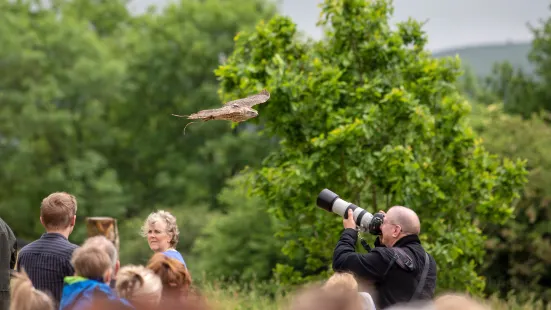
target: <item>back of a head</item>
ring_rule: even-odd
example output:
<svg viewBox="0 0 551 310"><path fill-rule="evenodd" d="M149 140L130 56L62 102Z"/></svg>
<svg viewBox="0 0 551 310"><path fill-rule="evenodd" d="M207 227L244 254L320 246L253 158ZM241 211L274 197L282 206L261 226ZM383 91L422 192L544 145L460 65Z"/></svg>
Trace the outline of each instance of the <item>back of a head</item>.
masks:
<svg viewBox="0 0 551 310"><path fill-rule="evenodd" d="M486 306L465 294L445 294L438 297L434 300L434 306L435 310L489 310L489 307Z"/></svg>
<svg viewBox="0 0 551 310"><path fill-rule="evenodd" d="M153 271L142 266L127 265L127 266L122 267L117 276L115 287L119 296L128 300L136 306L136 308L148 308L155 307L158 305L161 298L163 287L161 280Z"/></svg>
<svg viewBox="0 0 551 310"><path fill-rule="evenodd" d="M14 274L14 277L11 281L11 286L10 291L11 297L10 310L54 310L54 304L51 298L45 293L34 288L31 281L23 270L22 272Z"/></svg>
<svg viewBox="0 0 551 310"><path fill-rule="evenodd" d="M112 267L112 263L108 254L104 251L102 249L91 246L83 246L76 249L73 253L71 261L75 271L76 275L87 278L100 280L105 278L106 273L110 271Z"/></svg>
<svg viewBox="0 0 551 310"><path fill-rule="evenodd" d="M352 274L342 272L344 273L336 273L331 276L325 283L323 287L329 290L344 290L354 292L358 292L358 284L356 280Z"/></svg>
<svg viewBox="0 0 551 310"><path fill-rule="evenodd" d="M47 229L66 229L71 223L73 218L76 214L77 210L77 202L74 196L64 192L57 192L51 194L42 200L40 211L40 216L44 225L45 225Z"/></svg>
<svg viewBox="0 0 551 310"><path fill-rule="evenodd" d="M112 266L115 266L118 259L118 254L115 245L108 239L104 236L98 236L94 236L87 239L85 241L82 245L82 247L91 247L99 249L107 253L111 261Z"/></svg>
<svg viewBox="0 0 551 310"><path fill-rule="evenodd" d="M324 286L322 287L312 286L297 292L297 294L290 307L291 310L363 310L363 306L360 298L358 292L347 292L336 286Z"/></svg>
<svg viewBox="0 0 551 310"><path fill-rule="evenodd" d="M167 257L167 256L161 253L155 253L149 261L147 267L160 277L165 293L185 294L189 291L192 281L191 277L186 267L179 261L175 259Z"/></svg>

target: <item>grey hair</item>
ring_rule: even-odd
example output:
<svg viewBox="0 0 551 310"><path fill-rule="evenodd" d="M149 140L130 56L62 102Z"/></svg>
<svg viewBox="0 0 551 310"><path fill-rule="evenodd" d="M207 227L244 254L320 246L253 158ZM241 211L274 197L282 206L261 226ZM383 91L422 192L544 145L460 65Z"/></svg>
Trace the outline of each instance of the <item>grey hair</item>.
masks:
<svg viewBox="0 0 551 310"><path fill-rule="evenodd" d="M112 262L112 266L114 269L118 260L118 254L115 245L108 239L105 236L99 235L98 236L94 236L87 239L85 241L82 245L82 247L91 247L98 248L103 251L107 253Z"/></svg>
<svg viewBox="0 0 551 310"><path fill-rule="evenodd" d="M179 240L179 229L177 224L176 219L171 213L166 211L160 210L161 211L151 213L147 218L144 223L144 224L141 228L141 233L143 237L147 237L148 229L149 231L149 226L153 224L158 221L163 221L166 225L166 232L170 234L171 238L170 243L172 247L176 246Z"/></svg>

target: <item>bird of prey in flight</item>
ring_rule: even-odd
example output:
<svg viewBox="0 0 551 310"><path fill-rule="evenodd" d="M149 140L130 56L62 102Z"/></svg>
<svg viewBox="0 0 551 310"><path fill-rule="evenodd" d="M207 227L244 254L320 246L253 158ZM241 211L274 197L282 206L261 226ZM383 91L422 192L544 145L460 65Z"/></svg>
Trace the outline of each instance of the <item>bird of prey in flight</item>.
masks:
<svg viewBox="0 0 551 310"><path fill-rule="evenodd" d="M204 122L212 120L225 120L239 123L258 116L258 112L251 108L258 104L265 103L270 97L270 93L265 89L264 89L257 94L227 102L221 108L202 110L196 113L194 113L188 116L182 115L172 114L173 116L182 117L187 117L187 119L195 120L199 120ZM190 122L187 126L195 122ZM185 127L184 129L184 135L185 133Z"/></svg>

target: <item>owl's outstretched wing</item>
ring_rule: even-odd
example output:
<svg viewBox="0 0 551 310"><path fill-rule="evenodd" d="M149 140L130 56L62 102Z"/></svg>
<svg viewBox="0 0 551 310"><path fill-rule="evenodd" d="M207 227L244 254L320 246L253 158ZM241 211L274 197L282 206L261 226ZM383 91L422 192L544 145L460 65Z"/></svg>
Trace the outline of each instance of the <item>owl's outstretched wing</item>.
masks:
<svg viewBox="0 0 551 310"><path fill-rule="evenodd" d="M188 119L196 120L200 120L207 121L217 119L232 112L232 108L228 106L229 107L223 106L225 107L214 109L210 109L202 110L196 113L194 113L190 115L181 115L171 114L174 116L180 117L184 117Z"/></svg>
<svg viewBox="0 0 551 310"><path fill-rule="evenodd" d="M227 113L228 113L228 109L223 107L224 108L212 109L202 110L196 113L189 115L188 119L194 119L207 120L214 119L218 117Z"/></svg>
<svg viewBox="0 0 551 310"><path fill-rule="evenodd" d="M227 102L224 106L225 107L235 107L233 108L242 107L246 107L251 108L256 105L258 104L265 103L270 97L270 93L265 89L263 89L260 93L243 98Z"/></svg>

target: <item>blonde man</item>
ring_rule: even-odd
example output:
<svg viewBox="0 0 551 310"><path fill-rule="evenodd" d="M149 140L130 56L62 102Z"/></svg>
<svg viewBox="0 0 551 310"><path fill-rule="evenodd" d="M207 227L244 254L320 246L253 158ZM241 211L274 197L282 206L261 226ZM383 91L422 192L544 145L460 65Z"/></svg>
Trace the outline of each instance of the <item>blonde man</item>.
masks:
<svg viewBox="0 0 551 310"><path fill-rule="evenodd" d="M76 219L77 205L76 199L73 195L63 192L55 192L43 199L40 208L40 221L46 231L39 239L23 247L19 253L17 265L17 271L24 269L27 273L34 287L51 295L57 308L62 293L64 277L73 275L74 270L70 262L73 251L79 247L68 240L68 239L74 228Z"/></svg>
<svg viewBox="0 0 551 310"><path fill-rule="evenodd" d="M66 277L59 310L82 309L89 307L93 301L104 300L132 308L126 299L120 299L117 295L111 288L109 284L114 274L112 260L108 253L103 249L92 245L83 246L79 249L75 250L71 261L74 267L75 275Z"/></svg>

